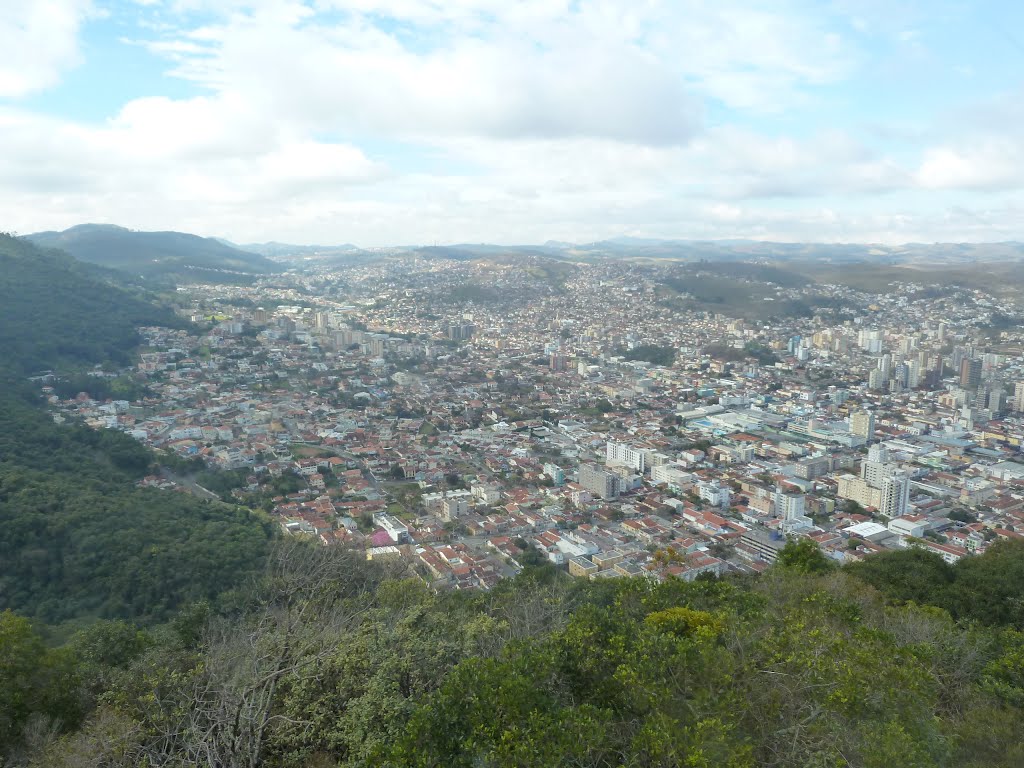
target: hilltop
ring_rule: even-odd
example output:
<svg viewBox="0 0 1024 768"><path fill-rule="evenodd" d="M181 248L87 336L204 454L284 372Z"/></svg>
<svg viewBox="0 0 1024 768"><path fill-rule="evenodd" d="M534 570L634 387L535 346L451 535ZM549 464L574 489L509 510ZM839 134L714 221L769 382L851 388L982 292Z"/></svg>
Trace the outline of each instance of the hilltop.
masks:
<svg viewBox="0 0 1024 768"><path fill-rule="evenodd" d="M171 231L153 232L136 231L113 225L83 224L60 232L52 231L28 235L25 239L44 247L59 248L82 261L149 277L169 275L179 279L192 279L230 281L234 277L246 277L279 271L278 265L262 255L241 250L214 238L204 238L191 234Z"/></svg>

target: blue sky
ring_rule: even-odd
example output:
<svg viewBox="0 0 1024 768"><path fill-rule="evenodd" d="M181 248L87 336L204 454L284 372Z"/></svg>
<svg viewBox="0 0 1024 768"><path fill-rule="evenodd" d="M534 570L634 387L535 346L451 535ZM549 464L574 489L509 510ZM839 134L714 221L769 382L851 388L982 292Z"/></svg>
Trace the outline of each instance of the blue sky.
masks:
<svg viewBox="0 0 1024 768"><path fill-rule="evenodd" d="M1024 240L1024 4L1008 2L829 0L518 0L0 0L0 91L0 229L28 232L99 220L141 229L178 229L240 241L349 242L361 243L590 241L615 235L865 242Z"/></svg>

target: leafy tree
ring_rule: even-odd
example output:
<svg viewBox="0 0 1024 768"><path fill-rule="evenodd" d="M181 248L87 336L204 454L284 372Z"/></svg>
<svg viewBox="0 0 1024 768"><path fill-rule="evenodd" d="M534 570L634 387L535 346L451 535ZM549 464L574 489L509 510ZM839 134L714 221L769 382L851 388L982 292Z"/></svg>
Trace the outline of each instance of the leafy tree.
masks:
<svg viewBox="0 0 1024 768"><path fill-rule="evenodd" d="M970 619L986 624L1024 626L1024 543L1016 539L993 543L983 555L961 559L952 567L936 554L916 548L879 554L851 567L850 572L879 589L891 599L924 603L941 607L957 618Z"/></svg>
<svg viewBox="0 0 1024 768"><path fill-rule="evenodd" d="M786 545L779 553L776 562L782 568L802 573L822 573L831 570L834 566L813 540L806 538L793 538L788 541Z"/></svg>
<svg viewBox="0 0 1024 768"><path fill-rule="evenodd" d="M52 651L45 646L41 636L34 630L29 621L5 610L0 615L0 757L11 754L24 744L26 727L33 717L48 719L60 727L75 726L81 715L76 689L77 677L72 656L65 651Z"/></svg>

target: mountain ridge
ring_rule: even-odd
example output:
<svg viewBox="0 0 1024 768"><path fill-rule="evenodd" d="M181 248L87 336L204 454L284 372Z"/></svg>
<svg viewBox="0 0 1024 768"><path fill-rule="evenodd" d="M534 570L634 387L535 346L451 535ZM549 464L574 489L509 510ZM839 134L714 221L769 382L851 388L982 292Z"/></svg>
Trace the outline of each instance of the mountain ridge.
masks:
<svg viewBox="0 0 1024 768"><path fill-rule="evenodd" d="M363 263L406 255L431 258L466 260L507 256L545 257L563 261L598 262L614 259L648 261L817 261L837 264L859 262L896 265L929 264L957 265L978 262L1024 260L1024 243L1012 240L995 242L909 242L892 245L877 243L826 243L802 241L774 241L743 238L695 239L619 236L578 243L562 240L507 245L462 242L365 247L349 242L334 244L295 244L272 240L240 245L223 237L203 237L173 230L146 232L111 224L80 224L61 231L43 231L24 237L43 246L61 248L81 261L147 275L217 270L252 275L280 272L283 262Z"/></svg>
<svg viewBox="0 0 1024 768"><path fill-rule="evenodd" d="M172 275L180 278L196 271L255 276L279 271L279 266L264 256L227 245L220 240L177 231L138 231L111 224L88 224L77 225L62 231L45 231L26 235L23 239L43 247L60 249L81 261L149 277Z"/></svg>

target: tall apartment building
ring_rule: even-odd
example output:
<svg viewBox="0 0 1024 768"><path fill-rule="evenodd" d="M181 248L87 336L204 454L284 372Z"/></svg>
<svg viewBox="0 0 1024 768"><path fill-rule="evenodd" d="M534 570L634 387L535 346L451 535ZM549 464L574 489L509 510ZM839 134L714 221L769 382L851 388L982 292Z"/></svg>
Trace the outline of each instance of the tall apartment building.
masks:
<svg viewBox="0 0 1024 768"><path fill-rule="evenodd" d="M608 441L606 448L606 463L629 467L633 469L640 474L644 473L646 466L646 455L644 450L634 448L626 444L613 441Z"/></svg>
<svg viewBox="0 0 1024 768"><path fill-rule="evenodd" d="M982 365L982 361L978 359L965 358L961 361L960 370L960 386L966 389L976 389L981 385Z"/></svg>
<svg viewBox="0 0 1024 768"><path fill-rule="evenodd" d="M469 504L467 499L463 497L446 498L442 503L439 518L444 522L452 522L468 514L469 508Z"/></svg>
<svg viewBox="0 0 1024 768"><path fill-rule="evenodd" d="M873 412L867 411L860 411L850 415L850 434L865 438L867 441L873 439L875 428L875 417Z"/></svg>
<svg viewBox="0 0 1024 768"><path fill-rule="evenodd" d="M995 386L989 391L987 399L987 408L994 415L1002 412L1005 403L1003 390L999 386Z"/></svg>
<svg viewBox="0 0 1024 768"><path fill-rule="evenodd" d="M553 482L554 486L562 486L565 482L565 475L563 470L557 465L553 463L545 463L543 466L543 471Z"/></svg>
<svg viewBox="0 0 1024 768"><path fill-rule="evenodd" d="M579 470L579 484L586 490L596 497L606 499L618 497L620 490L620 480L618 475L607 471L595 464L582 464Z"/></svg>
<svg viewBox="0 0 1024 768"><path fill-rule="evenodd" d="M798 477L805 479L811 479L828 474L832 468L832 462L830 456L815 456L804 459L796 463L794 474Z"/></svg>
<svg viewBox="0 0 1024 768"><path fill-rule="evenodd" d="M1024 380L1015 384L1015 407L1018 412L1024 412Z"/></svg>
<svg viewBox="0 0 1024 768"><path fill-rule="evenodd" d="M858 335L858 345L865 351L871 354L879 354L882 348L883 340L881 331L872 329L862 329Z"/></svg>
<svg viewBox="0 0 1024 768"><path fill-rule="evenodd" d="M909 511L910 478L906 472L897 471L882 480L881 493L878 509L881 514L891 519L903 516Z"/></svg>
<svg viewBox="0 0 1024 768"><path fill-rule="evenodd" d="M707 482L700 482L697 486L699 495L702 500L717 507L727 508L731 499L731 495L730 488L721 484L716 480L712 480Z"/></svg>
<svg viewBox="0 0 1024 768"><path fill-rule="evenodd" d="M881 501L881 491L869 485L866 481L851 474L845 474L837 476L837 496L846 499L850 499L865 507L879 508Z"/></svg>
<svg viewBox="0 0 1024 768"><path fill-rule="evenodd" d="M861 463L861 478L874 488L881 488L884 481L899 469L895 465L867 460Z"/></svg>
<svg viewBox="0 0 1024 768"><path fill-rule="evenodd" d="M805 493L784 491L780 488L774 492L775 515L782 519L781 528L786 533L807 529L813 525L813 521L805 515Z"/></svg>

